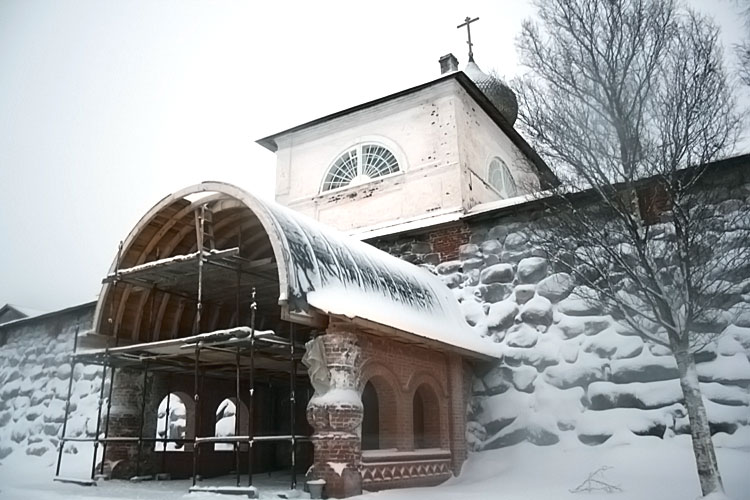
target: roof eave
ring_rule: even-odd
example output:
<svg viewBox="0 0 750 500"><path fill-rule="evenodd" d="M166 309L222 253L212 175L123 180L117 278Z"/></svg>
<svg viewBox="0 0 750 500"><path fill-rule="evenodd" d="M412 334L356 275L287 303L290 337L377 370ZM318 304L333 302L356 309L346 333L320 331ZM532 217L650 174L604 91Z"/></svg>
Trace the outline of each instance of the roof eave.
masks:
<svg viewBox="0 0 750 500"><path fill-rule="evenodd" d="M273 152L277 152L278 146L276 139L282 136L309 128L329 121L344 116L417 92L436 84L455 78L461 72L454 72L443 75L434 80L391 94L351 107L347 108L301 124L257 140L256 143Z"/></svg>
<svg viewBox="0 0 750 500"><path fill-rule="evenodd" d="M435 85L452 79L456 80L479 105L483 110L525 155L538 171L543 188L548 188L560 185L557 177L546 163L527 142L507 121L489 99L474 83L466 74L461 71L449 72L434 80L370 101L327 115L257 140L256 143L275 153L278 149L277 139L285 135L303 130L392 100L415 93Z"/></svg>

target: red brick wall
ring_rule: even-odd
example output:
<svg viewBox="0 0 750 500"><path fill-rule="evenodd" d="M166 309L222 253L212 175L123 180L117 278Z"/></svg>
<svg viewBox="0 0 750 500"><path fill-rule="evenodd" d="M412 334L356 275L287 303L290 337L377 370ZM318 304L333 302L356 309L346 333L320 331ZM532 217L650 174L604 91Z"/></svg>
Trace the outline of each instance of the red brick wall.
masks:
<svg viewBox="0 0 750 500"><path fill-rule="evenodd" d="M457 259L459 254L458 250L461 245L469 243L471 234L470 228L464 223L439 229L429 234L429 241L432 246L433 252L439 253L441 262Z"/></svg>
<svg viewBox="0 0 750 500"><path fill-rule="evenodd" d="M439 448L450 449L449 418L452 402L449 397L447 357L441 353L391 340L359 333L358 338L362 353L362 362L360 374L360 391L369 380L373 383L378 394L380 410L380 449L395 448L401 451L415 450L415 443L413 429L414 418L413 407L414 397L417 390L435 396L425 398L425 413L430 416L425 421L425 426L434 438L430 441Z"/></svg>
<svg viewBox="0 0 750 500"><path fill-rule="evenodd" d="M114 383L112 413L110 417L109 437L138 437L142 396L142 371L118 370ZM163 398L170 392L179 394L187 409L186 439L192 439L197 405L193 402L194 384L193 375L168 375L161 373L151 373L149 380L144 417L143 437L155 437L158 407ZM288 382L272 385L261 381L256 384L253 413L254 435L289 435L289 411ZM186 445L186 451L160 451L160 446L154 451L154 442L144 442L141 449L142 460L140 474L169 473L175 478L191 477L193 472L192 445ZM216 410L224 399L235 399L235 380L205 378L201 381L199 409L200 416L197 434L202 437L215 435ZM287 442L272 443L256 443L253 450L253 469L255 473L288 468L291 458L291 445ZM234 452L230 450L214 450L212 444L201 445L199 473L205 477L226 474L235 468ZM128 478L136 473L135 460L137 453L137 444L109 444L106 459L112 462L122 460L117 477ZM298 384L296 395L297 399L296 430L299 435L310 435L312 431L306 420L304 412L309 395L307 384ZM303 475L312 462L312 445L308 443L297 443L297 473ZM247 410L249 398L247 383L241 384L240 433L247 434ZM241 446L241 471L247 471L247 446Z"/></svg>

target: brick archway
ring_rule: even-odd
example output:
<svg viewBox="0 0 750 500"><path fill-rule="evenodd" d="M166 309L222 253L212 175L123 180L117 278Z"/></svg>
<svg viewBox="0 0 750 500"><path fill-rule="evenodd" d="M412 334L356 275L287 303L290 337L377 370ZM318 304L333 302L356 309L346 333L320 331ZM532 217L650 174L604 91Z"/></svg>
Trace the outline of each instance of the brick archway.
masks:
<svg viewBox="0 0 750 500"><path fill-rule="evenodd" d="M450 449L450 439L448 425L448 408L449 394L447 388L436 379L432 374L423 371L412 375L409 379L404 388L410 399L412 412L413 444L414 449L425 448L437 448Z"/></svg>
<svg viewBox="0 0 750 500"><path fill-rule="evenodd" d="M239 435L242 435L243 431L248 429L249 415L248 408L242 400L237 400L236 396L232 396L224 398L220 401L214 410L215 419L214 424L214 435L234 436L237 423L237 419L239 419ZM234 406L234 417L224 417L219 413L226 400ZM223 443L217 443L213 446L215 451L234 451L234 445ZM241 450L246 450L247 446L244 443L239 445Z"/></svg>
<svg viewBox="0 0 750 500"><path fill-rule="evenodd" d="M363 375L360 382L360 392L364 395L368 385L374 390L375 398L369 397L370 401L363 400L363 409L365 417L369 422L363 422L362 430L365 430L365 425L370 423L372 418L377 418L377 446L369 449L387 449L399 447L399 419L403 412L398 392L398 384L395 375L383 365L370 363L363 368ZM372 402L376 402L377 408L372 408ZM366 435L362 435L364 444Z"/></svg>
<svg viewBox="0 0 750 500"><path fill-rule="evenodd" d="M441 422L442 418L441 404L437 394L431 385L427 383L421 383L413 393L412 400L413 435L414 449L441 448L443 439Z"/></svg>
<svg viewBox="0 0 750 500"><path fill-rule="evenodd" d="M163 436L169 439L174 439L172 422L176 411L181 411L179 407L184 407L185 416L182 424L184 427L184 439L188 440L192 440L193 436L194 422L196 417L195 410L195 402L193 397L185 392L176 390L163 393L162 397L157 399L156 414L152 418L157 422L157 437L160 437L164 430L163 428L164 422L161 421L161 410L167 411L167 403L169 406L169 415L164 416L170 419L169 425L170 431ZM166 451L192 451L192 444L173 443L167 443ZM163 442L156 442L154 446L154 451L159 452L165 451L165 447Z"/></svg>

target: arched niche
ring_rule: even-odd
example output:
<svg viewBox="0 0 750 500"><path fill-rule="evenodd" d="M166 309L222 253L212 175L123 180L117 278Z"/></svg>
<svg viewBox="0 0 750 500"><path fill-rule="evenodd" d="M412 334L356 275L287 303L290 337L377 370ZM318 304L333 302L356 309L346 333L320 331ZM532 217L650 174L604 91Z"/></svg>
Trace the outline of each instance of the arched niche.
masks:
<svg viewBox="0 0 750 500"><path fill-rule="evenodd" d="M180 440L192 440L193 421L195 417L193 400L187 394L180 392L171 392L162 398L157 409L156 436L157 440L154 445L154 450L158 452L171 451L181 452L186 451L192 451L192 447Z"/></svg>
<svg viewBox="0 0 750 500"><path fill-rule="evenodd" d="M398 438L398 403L396 391L396 386L380 375L375 375L368 379L363 388L362 394L363 408L362 441L363 450L372 449L388 449L397 448Z"/></svg>
<svg viewBox="0 0 750 500"><path fill-rule="evenodd" d="M243 434L243 430L248 428L248 415L249 413L245 405L241 400L238 405L235 396L221 401L217 407L215 413L214 435L218 437L234 436ZM230 451L234 450L234 445L230 443L217 443L213 446L215 451ZM236 433L238 419L239 417L239 434Z"/></svg>
<svg viewBox="0 0 750 500"><path fill-rule="evenodd" d="M439 396L430 384L426 383L421 383L414 392L412 402L414 449L440 448L442 443L441 428L441 408Z"/></svg>

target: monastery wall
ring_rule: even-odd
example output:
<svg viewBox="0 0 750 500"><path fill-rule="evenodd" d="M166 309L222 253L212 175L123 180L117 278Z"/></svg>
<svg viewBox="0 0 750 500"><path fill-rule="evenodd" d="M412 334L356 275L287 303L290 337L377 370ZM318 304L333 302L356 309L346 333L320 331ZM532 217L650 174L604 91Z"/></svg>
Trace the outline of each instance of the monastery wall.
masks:
<svg viewBox="0 0 750 500"><path fill-rule="evenodd" d="M101 369L95 366L70 365L76 329L82 333L91 328L94 308L93 302L35 318L19 320L0 325L0 463L19 454L41 456L53 464L57 458L56 451L62 431L71 369L73 373L71 406L66 435L74 437L94 437L96 432L96 412L101 386ZM71 455L86 455L86 462L92 459L87 445L69 442L65 449L67 461Z"/></svg>
<svg viewBox="0 0 750 500"><path fill-rule="evenodd" d="M474 450L502 447L525 441L547 446L566 439L590 445L632 439L633 435L666 437L689 432L675 361L669 349L644 341L606 311L579 298L576 292L579 286L572 277L551 265L540 248L535 246L530 229L539 224L539 209L522 212L511 209L431 229L370 241L374 245L437 274L456 294L466 318L478 335L487 336L504 346L505 358L487 370L475 372L472 401L468 410L468 442ZM716 444L750 443L750 263L738 269L733 278L734 290L725 297L725 317L712 327L722 334L696 354L697 368ZM746 210L750 202L750 173L724 170L705 180L725 198L712 207L718 214Z"/></svg>

